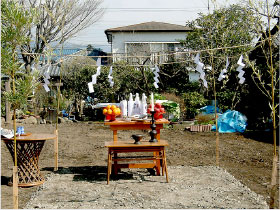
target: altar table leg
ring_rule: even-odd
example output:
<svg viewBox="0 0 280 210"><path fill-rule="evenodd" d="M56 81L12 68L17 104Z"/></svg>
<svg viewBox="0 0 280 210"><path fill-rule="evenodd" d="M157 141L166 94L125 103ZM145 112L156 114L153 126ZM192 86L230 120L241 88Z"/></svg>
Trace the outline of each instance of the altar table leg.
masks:
<svg viewBox="0 0 280 210"><path fill-rule="evenodd" d="M107 173L107 184L109 184L110 177L112 165L112 157L110 149L108 149L108 163L107 168L108 166Z"/></svg>
<svg viewBox="0 0 280 210"><path fill-rule="evenodd" d="M166 182L168 183L169 182L168 177L167 164L166 159L165 148L163 151L163 166L161 167L164 167L166 176Z"/></svg>
<svg viewBox="0 0 280 210"><path fill-rule="evenodd" d="M114 142L118 140L117 134L117 130L113 130L113 140Z"/></svg>

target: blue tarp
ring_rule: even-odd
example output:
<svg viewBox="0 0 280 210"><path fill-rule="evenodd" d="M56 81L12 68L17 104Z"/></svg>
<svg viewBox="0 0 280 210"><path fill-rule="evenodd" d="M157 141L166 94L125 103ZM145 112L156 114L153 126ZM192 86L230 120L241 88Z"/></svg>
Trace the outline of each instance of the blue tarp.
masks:
<svg viewBox="0 0 280 210"><path fill-rule="evenodd" d="M200 112L201 110L203 114L215 114L215 106L209 105L207 106L203 106L205 107L200 108ZM221 113L220 109L217 107L217 113Z"/></svg>
<svg viewBox="0 0 280 210"><path fill-rule="evenodd" d="M237 111L227 110L224 114L220 115L218 119L218 124L219 132L222 133L226 133L239 132L243 133L245 131L247 124L247 120L246 116ZM216 130L216 128L215 126L211 129Z"/></svg>

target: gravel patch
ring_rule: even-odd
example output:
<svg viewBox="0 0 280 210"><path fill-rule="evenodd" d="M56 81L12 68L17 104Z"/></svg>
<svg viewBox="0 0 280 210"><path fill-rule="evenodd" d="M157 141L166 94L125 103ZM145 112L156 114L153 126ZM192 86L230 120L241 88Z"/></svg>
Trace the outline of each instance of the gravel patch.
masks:
<svg viewBox="0 0 280 210"><path fill-rule="evenodd" d="M108 186L106 182L106 171L102 169L100 176L96 175L97 171L92 170L92 174L87 174L67 168L60 169L57 173L47 174L46 181L32 196L29 202L26 204L25 209L32 209L36 208L45 209L142 209L158 209L162 208L167 209L220 209L224 208L231 209L267 209L268 207L263 196L257 194L244 185L230 174L222 168L210 166L197 167L183 166L168 166L169 183L166 183L165 176L154 176L144 169L123 169L121 174L111 180Z"/></svg>

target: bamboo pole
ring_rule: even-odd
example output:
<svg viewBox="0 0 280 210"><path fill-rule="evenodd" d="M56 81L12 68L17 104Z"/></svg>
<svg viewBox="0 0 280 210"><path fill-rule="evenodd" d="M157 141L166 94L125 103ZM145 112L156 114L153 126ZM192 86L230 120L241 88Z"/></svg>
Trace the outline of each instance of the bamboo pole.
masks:
<svg viewBox="0 0 280 210"><path fill-rule="evenodd" d="M271 179L271 183L269 208L274 209L275 207L275 199L277 179L277 165L278 159L277 154L276 135L276 117L275 102L274 93L275 95L274 86L274 75L275 71L273 65L272 45L272 39L270 27L271 18L270 14L268 1L266 0L266 5L268 21L268 37L269 55L269 59L268 66L270 67L271 83L271 97L272 95L271 102L272 111L273 129L273 163Z"/></svg>
<svg viewBox="0 0 280 210"><path fill-rule="evenodd" d="M54 171L57 171L58 169L58 131L56 128L55 133L56 137L54 143Z"/></svg>
<svg viewBox="0 0 280 210"><path fill-rule="evenodd" d="M55 164L54 171L57 171L58 169L58 120L60 105L60 98L61 92L60 88L62 75L63 64L61 65L60 74L59 83L57 87L57 106L56 123L56 127L55 131L56 137L54 144L54 148ZM63 55L64 39L64 31L63 31L65 20L63 22L61 32L62 30L61 50L60 55L61 59Z"/></svg>
<svg viewBox="0 0 280 210"><path fill-rule="evenodd" d="M14 209L18 209L18 168L19 167L15 166L13 168L13 207Z"/></svg>
<svg viewBox="0 0 280 210"><path fill-rule="evenodd" d="M215 132L216 140L216 166L217 166L221 165L219 163L219 135L218 124L217 120L218 122L217 109L217 101L216 86L215 77L214 64L213 57L214 57L212 53L210 53L210 58L212 71L213 83L214 102L215 112L215 117L216 133Z"/></svg>
<svg viewBox="0 0 280 210"><path fill-rule="evenodd" d="M18 209L18 176L17 159L17 151L16 134L16 110L15 105L14 103L13 112L13 121L14 139L14 159L13 176L13 203L14 209ZM12 69L12 87L13 94L14 96L16 92L15 83L15 71L16 70ZM15 62L15 54L13 54L13 62Z"/></svg>
<svg viewBox="0 0 280 210"><path fill-rule="evenodd" d="M278 159L277 155L274 155L273 160L272 174L271 178L270 191L270 198L269 207L270 209L274 209L275 207L275 198L277 187L276 189L277 183L277 170L278 172L277 167Z"/></svg>
<svg viewBox="0 0 280 210"><path fill-rule="evenodd" d="M10 108L10 104L8 100L6 98L5 107L6 114L5 118L6 117L5 119L7 123L11 123L11 117ZM8 81L5 82L5 90L6 92L10 92L11 91L10 84L10 76L8 80Z"/></svg>

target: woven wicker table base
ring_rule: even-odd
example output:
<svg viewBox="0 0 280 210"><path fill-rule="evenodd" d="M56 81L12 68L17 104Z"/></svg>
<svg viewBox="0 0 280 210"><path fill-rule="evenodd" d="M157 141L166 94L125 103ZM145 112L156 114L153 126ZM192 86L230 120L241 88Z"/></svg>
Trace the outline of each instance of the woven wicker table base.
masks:
<svg viewBox="0 0 280 210"><path fill-rule="evenodd" d="M36 141L32 140L34 141L23 141L17 142L17 146L18 178L19 178L18 182L18 186L21 187L26 187L35 186L43 184L45 180L40 171L39 168L38 161L39 163L39 156L41 152L45 142L45 140L40 140ZM5 143L12 156L14 162L14 142L12 141L8 141L4 140Z"/></svg>

